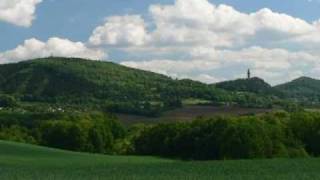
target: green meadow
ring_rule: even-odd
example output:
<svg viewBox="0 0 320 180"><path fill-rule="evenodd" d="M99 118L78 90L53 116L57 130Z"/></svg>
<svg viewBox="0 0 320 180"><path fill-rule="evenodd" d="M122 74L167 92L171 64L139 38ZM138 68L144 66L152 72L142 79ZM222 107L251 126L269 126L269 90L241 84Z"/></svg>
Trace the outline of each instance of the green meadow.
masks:
<svg viewBox="0 0 320 180"><path fill-rule="evenodd" d="M252 179L312 179L319 179L320 175L320 159L315 158L295 159L248 160L226 161L207 161L203 162L195 161L190 161L170 160L154 157L94 155L95 154L78 153L47 148L10 142L0 141L0 176L2 180L17 180L68 179L74 180L89 179L145 179L147 180L166 179L241 179L245 180Z"/></svg>

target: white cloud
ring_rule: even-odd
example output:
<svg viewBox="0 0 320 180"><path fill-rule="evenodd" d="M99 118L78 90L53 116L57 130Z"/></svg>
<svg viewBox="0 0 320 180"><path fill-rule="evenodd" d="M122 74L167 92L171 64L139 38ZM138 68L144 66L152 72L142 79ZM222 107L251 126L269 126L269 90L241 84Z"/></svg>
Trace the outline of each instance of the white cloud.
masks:
<svg viewBox="0 0 320 180"><path fill-rule="evenodd" d="M132 67L152 71L179 78L189 78L206 82L213 82L240 77L244 74L247 68L251 68L255 75L259 76L274 84L302 75L319 76L320 46L320 20L310 23L304 20L286 14L275 12L266 8L250 13L241 12L228 5L215 5L206 0L176 0L174 4L164 5L159 4L151 5L149 9L148 20L141 15L108 16L103 24L95 28L88 40L88 44L102 48L109 48L123 53L124 59L121 64ZM105 55L101 50L87 47L84 43L71 41L57 38L53 38L45 42L34 39L27 40L24 44L11 51L0 53L0 61L14 61L36 57L44 57L53 54L59 56L73 56L99 59ZM138 62L131 59L139 59Z"/></svg>
<svg viewBox="0 0 320 180"><path fill-rule="evenodd" d="M128 66L130 67L142 69L151 71L171 76L187 75L189 73L196 71L206 71L215 69L219 67L219 66L218 62L213 61L201 60L165 60L161 59L163 60L158 60L136 61L125 61L120 64Z"/></svg>
<svg viewBox="0 0 320 180"><path fill-rule="evenodd" d="M1 0L0 3L0 21L3 21L14 24L18 26L30 27L32 25L32 21L36 18L34 14L36 9L37 4L41 3L43 1L41 0Z"/></svg>
<svg viewBox="0 0 320 180"><path fill-rule="evenodd" d="M202 47L198 47L190 51L191 60L160 60L138 61L125 61L120 64L132 67L142 69L164 74L169 76L182 78L187 77L196 80L200 80L204 82L215 82L220 79L233 78L240 78L247 68L252 68L254 75L262 77L273 84L276 84L285 80L289 80L293 77L304 74L303 69L305 70L316 69L320 56L315 56L305 52L292 52L282 49L267 49L259 47L252 47L239 50L219 50ZM239 74L234 68L242 68L243 72ZM215 72L221 71L220 75Z"/></svg>
<svg viewBox="0 0 320 180"><path fill-rule="evenodd" d="M140 16L134 15L132 16L113 16L107 18L105 24L96 28L88 41L94 45L143 45L147 39L147 35L145 27L145 22Z"/></svg>
<svg viewBox="0 0 320 180"><path fill-rule="evenodd" d="M0 64L14 62L31 59L52 56L74 57L78 57L94 59L98 59L105 58L106 54L102 51L98 49L91 49L81 42L73 42L67 39L63 39L55 37L52 37L47 42L43 42L34 38L30 39L24 41L24 44L18 46L14 49L0 53Z"/></svg>
<svg viewBox="0 0 320 180"><path fill-rule="evenodd" d="M128 66L156 72L172 76L181 78L185 77L206 82L214 82L220 79L228 79L240 77L244 74L247 68L251 68L256 75L266 79L269 83L276 84L297 76L306 75L319 76L320 52L320 20L310 23L302 19L296 18L286 14L274 12L266 8L250 13L244 13L226 5L215 5L206 0L176 0L174 4L168 5L162 5L158 4L150 6L149 11L153 21L150 22L154 28L146 30L149 38L142 46L131 45L121 49L135 57L141 56L144 61L123 61L122 64Z"/></svg>
<svg viewBox="0 0 320 180"><path fill-rule="evenodd" d="M150 12L156 25L156 29L151 32L154 43L167 45L176 43L177 44L205 45L215 47L233 47L242 45L253 46L249 42L260 43L264 43L264 41L272 41L276 42L285 39L293 38L293 37L310 33L316 29L314 25L307 22L301 19L284 14L274 12L266 8L250 14L237 11L232 6L222 5L217 6L208 2L207 0L176 0L175 5L154 5L150 7Z"/></svg>
<svg viewBox="0 0 320 180"><path fill-rule="evenodd" d="M222 5L217 6L211 3L207 0L176 0L173 5L150 5L149 12L153 20L149 23L154 25L154 28L147 28L145 20L139 15L113 16L107 18L105 24L98 27L94 30L89 40L93 45L136 46L177 46L203 46L231 48L237 46L253 46L248 42L261 43L265 41L283 41L283 39L287 39L317 31L316 23L311 24L301 19L284 14L274 12L269 9L265 8L253 13L243 13L230 6Z"/></svg>
<svg viewBox="0 0 320 180"><path fill-rule="evenodd" d="M241 13L228 6L224 5L216 6L210 3L206 0L177 0L174 5L154 5L150 7L150 12L156 24L156 28L152 33L154 42L162 44L184 44L188 43L192 45L199 44L203 45L205 44L213 46L220 46L225 47L232 46L233 41L241 35L254 34L254 28L252 22L247 20L250 17L246 14ZM234 27L237 27L236 31Z"/></svg>
<svg viewBox="0 0 320 180"><path fill-rule="evenodd" d="M255 46L263 46L267 44L273 48L288 46L289 42L294 44L291 46L299 46L309 40L314 43L316 43L320 46L320 33L319 22L309 23L301 19L290 16L286 14L274 12L272 10L265 8L253 13L244 13L239 11L228 5L216 5L211 3L207 0L176 0L174 4L168 5L164 5L158 4L150 6L149 13L152 18L150 22L152 28L148 28L144 19L139 15L114 16L107 18L105 24L98 27L94 30L89 40L93 45L110 45L116 47L136 48L137 46L165 48L171 47L175 48L183 46L184 47L203 46L225 48L241 48ZM319 38L309 38L317 35Z"/></svg>
<svg viewBox="0 0 320 180"><path fill-rule="evenodd" d="M211 75L205 74L201 74L193 76L181 77L183 78L192 79L194 80L203 82L211 84L209 83L215 83L219 82L227 80L226 79L219 77L215 77Z"/></svg>
<svg viewBox="0 0 320 180"><path fill-rule="evenodd" d="M269 30L274 31L285 33L289 35L299 35L309 33L314 30L314 29L313 25L301 19L297 18L295 18L286 14L282 14L274 12L269 9L265 8L266 9L259 10L258 12L250 14L250 15L255 21L255 25L258 30L261 29Z"/></svg>

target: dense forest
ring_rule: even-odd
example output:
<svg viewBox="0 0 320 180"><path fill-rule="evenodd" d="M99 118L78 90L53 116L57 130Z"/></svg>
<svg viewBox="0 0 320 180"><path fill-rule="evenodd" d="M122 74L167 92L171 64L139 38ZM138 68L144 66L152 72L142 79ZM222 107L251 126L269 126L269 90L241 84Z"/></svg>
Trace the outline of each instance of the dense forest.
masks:
<svg viewBox="0 0 320 180"><path fill-rule="evenodd" d="M167 157L187 159L208 160L238 159L288 157L302 157L311 155L318 156L320 152L319 140L320 120L320 114L316 113L298 112L289 114L281 112L257 116L231 117L220 117L204 119L199 119L192 122L184 123L176 123L160 124L153 126L145 127L133 140L134 153L138 154L162 156Z"/></svg>
<svg viewBox="0 0 320 180"><path fill-rule="evenodd" d="M320 80L313 79L308 77L302 77L291 81L291 82L276 86L275 89L276 89L282 92L285 97L293 101L299 102L301 104L305 106L314 106L314 105L318 106L320 103Z"/></svg>
<svg viewBox="0 0 320 180"><path fill-rule="evenodd" d="M109 153L113 152L113 144L118 138L123 138L126 132L122 125L111 115L98 112L84 113L48 113L0 112L0 139L34 144L38 144L46 146L77 151L100 153Z"/></svg>
<svg viewBox="0 0 320 180"><path fill-rule="evenodd" d="M261 115L257 115L237 117L231 117L198 118L191 122L181 122L163 123L151 125L138 124L125 128L111 115L94 112L90 113L53 113L47 114L2 112L0 115L0 139L37 144L58 148L77 151L112 154L141 155L152 155L173 158L205 160L235 159L258 158L291 157L320 156L320 113L301 111L292 113L280 112L274 112Z"/></svg>

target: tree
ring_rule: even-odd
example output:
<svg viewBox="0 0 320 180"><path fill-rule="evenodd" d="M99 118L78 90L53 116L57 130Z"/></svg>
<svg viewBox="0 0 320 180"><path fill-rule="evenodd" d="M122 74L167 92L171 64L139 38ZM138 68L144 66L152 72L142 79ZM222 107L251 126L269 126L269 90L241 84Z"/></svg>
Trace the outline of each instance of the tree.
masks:
<svg viewBox="0 0 320 180"><path fill-rule="evenodd" d="M9 107L14 107L18 105L18 103L14 97L7 95L0 95L0 107L8 108Z"/></svg>

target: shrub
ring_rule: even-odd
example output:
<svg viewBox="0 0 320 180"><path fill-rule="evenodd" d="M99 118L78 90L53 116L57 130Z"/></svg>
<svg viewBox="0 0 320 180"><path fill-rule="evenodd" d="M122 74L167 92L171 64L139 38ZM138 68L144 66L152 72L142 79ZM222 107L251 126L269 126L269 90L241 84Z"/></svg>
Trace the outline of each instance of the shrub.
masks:
<svg viewBox="0 0 320 180"><path fill-rule="evenodd" d="M306 151L310 154L317 156L319 156L320 154L320 114L318 113L302 112L297 112L292 114L291 115L291 121L289 121L289 128L293 130L292 131L294 134L297 140L301 141L305 146Z"/></svg>
<svg viewBox="0 0 320 180"><path fill-rule="evenodd" d="M28 129L15 125L13 125L9 127L4 127L0 128L0 138L1 140L5 140L19 142L25 143L36 144L36 140L29 134L31 134Z"/></svg>
<svg viewBox="0 0 320 180"><path fill-rule="evenodd" d="M17 106L18 104L18 103L14 97L7 95L0 95L0 107L8 108Z"/></svg>
<svg viewBox="0 0 320 180"><path fill-rule="evenodd" d="M145 129L137 136L133 140L134 149L136 154L145 155L155 155L169 157L176 157L186 159L197 159L201 160L216 159L233 159L256 158L290 157L297 156L306 156L306 152L304 151L302 142L296 139L288 125L290 118L288 120L285 114L268 114L270 115L258 116L234 117L230 117L207 119L202 119L189 123L172 123L155 125ZM317 142L314 138L312 142Z"/></svg>

